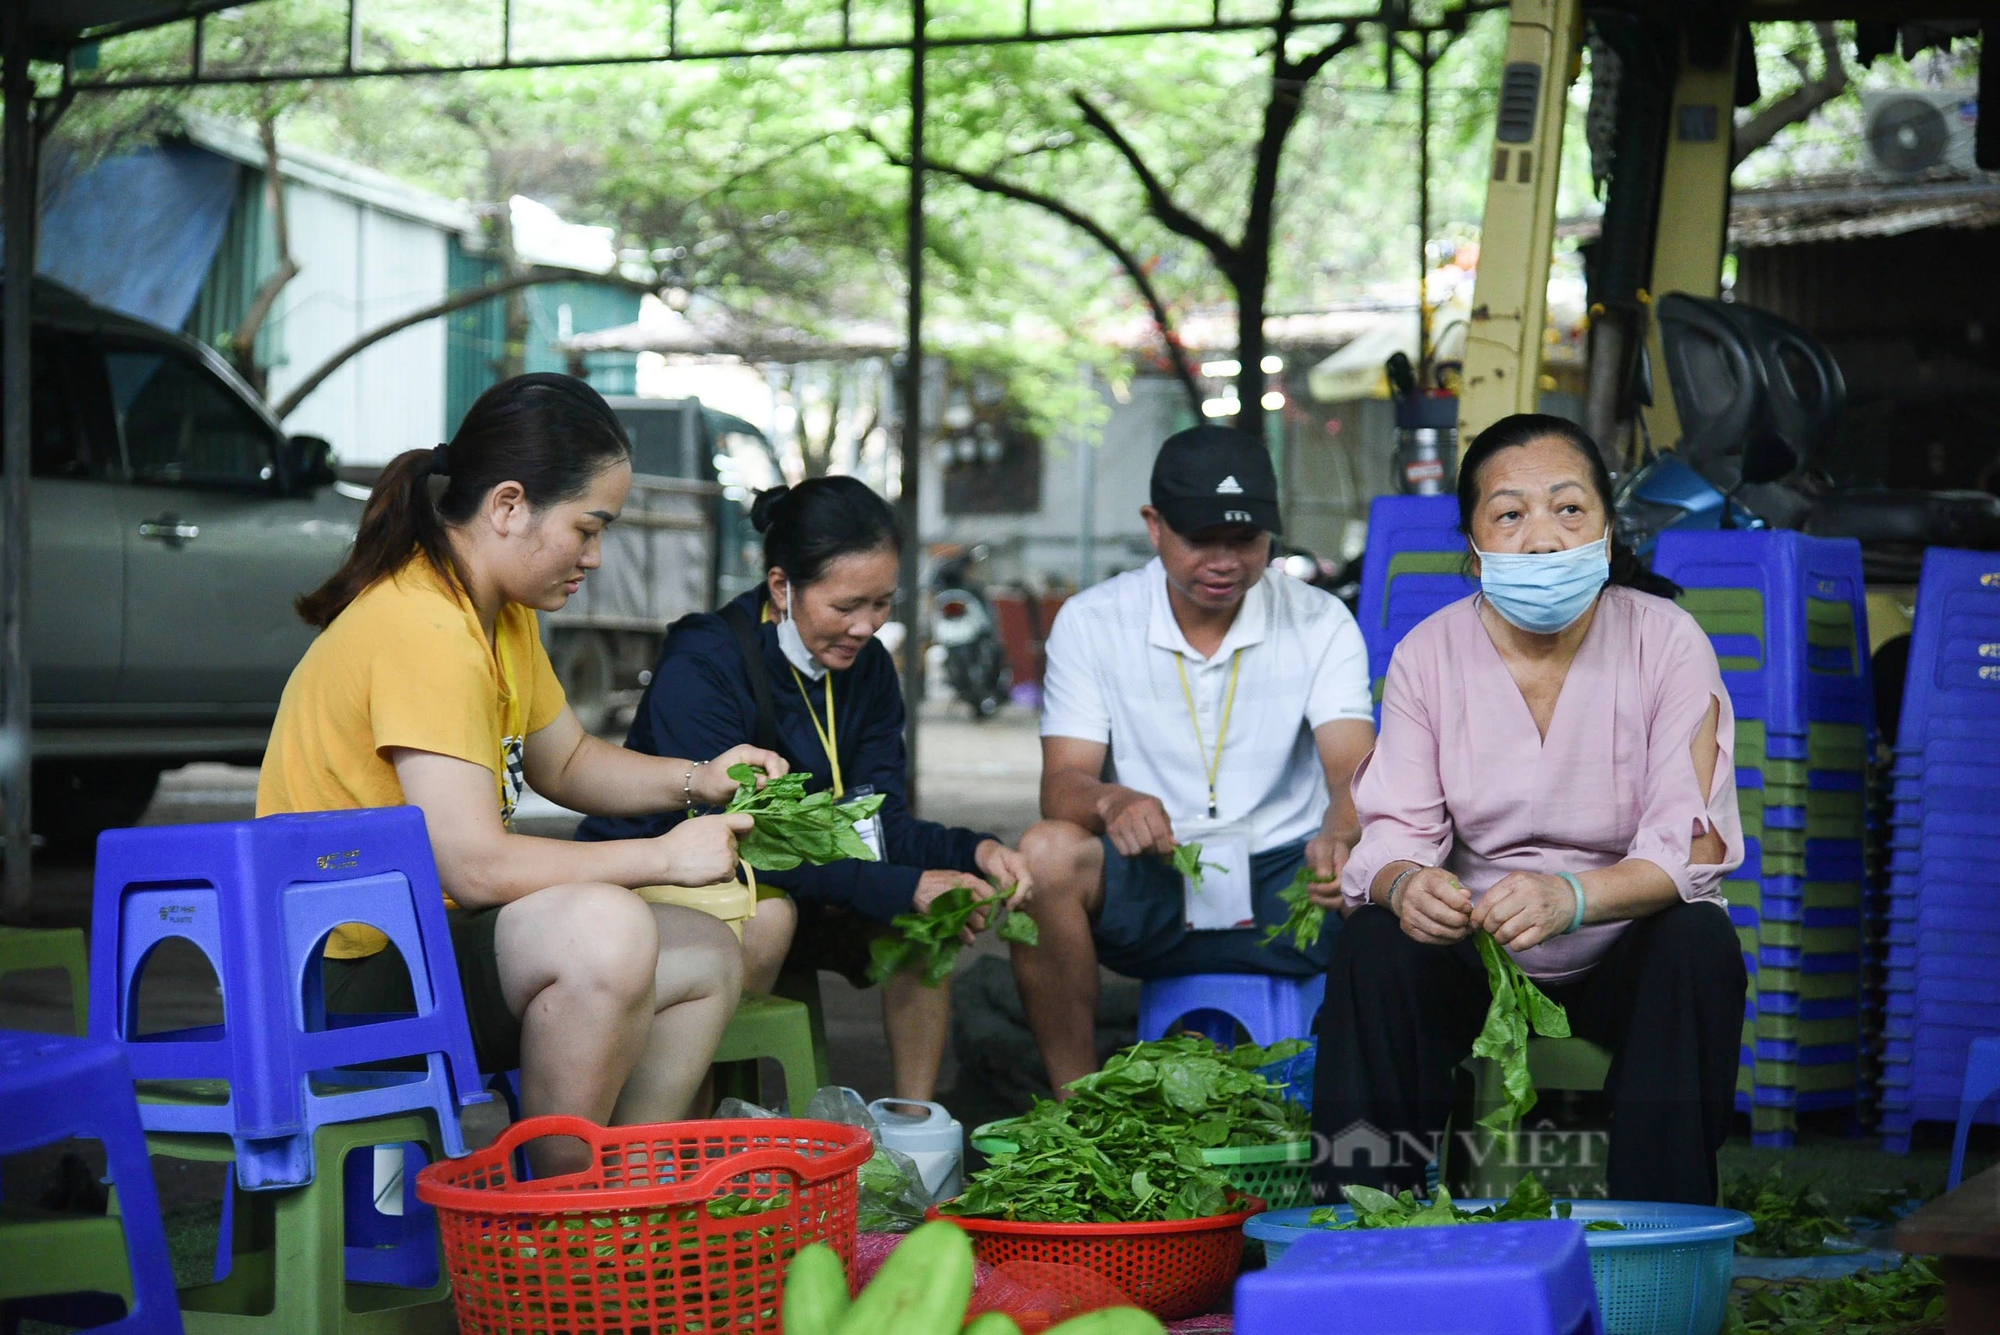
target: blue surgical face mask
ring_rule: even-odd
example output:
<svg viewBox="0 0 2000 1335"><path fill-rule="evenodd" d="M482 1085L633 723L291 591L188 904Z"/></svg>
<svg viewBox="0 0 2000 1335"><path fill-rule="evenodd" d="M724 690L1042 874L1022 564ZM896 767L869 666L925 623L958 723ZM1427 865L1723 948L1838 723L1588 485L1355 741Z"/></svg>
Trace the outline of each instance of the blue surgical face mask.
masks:
<svg viewBox="0 0 2000 1335"><path fill-rule="evenodd" d="M787 603L777 622L777 632L781 651L790 664L809 679L817 681L827 670L811 653L805 644L792 613L792 604L797 595L794 587L786 581Z"/></svg>
<svg viewBox="0 0 2000 1335"><path fill-rule="evenodd" d="M1494 609L1511 624L1531 633L1555 634L1575 623L1588 609L1609 578L1609 533L1598 541L1552 553L1490 553L1476 550L1480 563L1482 592Z"/></svg>

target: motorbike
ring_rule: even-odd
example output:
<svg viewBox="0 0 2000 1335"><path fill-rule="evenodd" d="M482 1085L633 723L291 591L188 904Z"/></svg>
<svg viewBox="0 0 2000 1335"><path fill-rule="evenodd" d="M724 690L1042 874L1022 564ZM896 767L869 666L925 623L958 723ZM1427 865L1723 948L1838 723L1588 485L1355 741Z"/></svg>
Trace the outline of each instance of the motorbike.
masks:
<svg viewBox="0 0 2000 1335"><path fill-rule="evenodd" d="M1012 677L999 632L998 618L981 582L971 574L971 567L987 555L984 545L963 549L939 561L931 578L932 642L945 651L945 673L955 695L970 707L976 720L991 719L1007 700Z"/></svg>

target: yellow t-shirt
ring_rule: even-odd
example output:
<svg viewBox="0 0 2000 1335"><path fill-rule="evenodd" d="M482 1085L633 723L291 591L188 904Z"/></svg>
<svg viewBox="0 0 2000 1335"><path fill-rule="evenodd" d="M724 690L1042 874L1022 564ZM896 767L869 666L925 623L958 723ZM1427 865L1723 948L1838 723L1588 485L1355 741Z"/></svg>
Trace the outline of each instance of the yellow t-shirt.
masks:
<svg viewBox="0 0 2000 1335"><path fill-rule="evenodd" d="M474 608L419 555L395 573L366 588L314 641L286 684L260 773L257 815L402 805L406 799L386 749L407 748L451 756L492 769L503 822L509 823L524 784L523 751L526 737L557 719L566 700L545 650L534 610L510 603L498 618L495 643L489 646ZM332 958L358 958L379 952L387 942L380 932L358 926L336 929L325 953Z"/></svg>

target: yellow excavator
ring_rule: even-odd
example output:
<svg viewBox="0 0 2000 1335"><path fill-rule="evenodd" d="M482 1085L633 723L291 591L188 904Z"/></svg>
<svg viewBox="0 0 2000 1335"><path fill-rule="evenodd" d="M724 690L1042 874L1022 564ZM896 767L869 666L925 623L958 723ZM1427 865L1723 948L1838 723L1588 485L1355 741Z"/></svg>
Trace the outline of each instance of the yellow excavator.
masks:
<svg viewBox="0 0 2000 1335"><path fill-rule="evenodd" d="M1981 492L1835 487L1813 465L1833 437L1846 395L1839 365L1812 334L1776 316L1721 297L1731 195L1733 112L1758 98L1750 25L1768 21L1847 20L1862 59L1899 42L1905 55L1958 41L1980 42L1978 120L1972 134L1977 169L2000 171L2000 9L1977 3L1892 3L1887 0L1513 0L1502 68L1475 292L1458 391L1460 448L1486 425L1513 412L1536 411L1544 389L1545 299L1557 229L1557 189L1571 86L1589 41L1593 79L1616 78L1615 112L1593 136L1593 157L1610 160L1603 214L1587 268L1589 321L1582 417L1621 480L1621 526L1642 551L1659 525L1782 527L1861 540L1867 572L1871 652L1908 640L1920 551L1928 544L2000 550L2000 498Z"/></svg>

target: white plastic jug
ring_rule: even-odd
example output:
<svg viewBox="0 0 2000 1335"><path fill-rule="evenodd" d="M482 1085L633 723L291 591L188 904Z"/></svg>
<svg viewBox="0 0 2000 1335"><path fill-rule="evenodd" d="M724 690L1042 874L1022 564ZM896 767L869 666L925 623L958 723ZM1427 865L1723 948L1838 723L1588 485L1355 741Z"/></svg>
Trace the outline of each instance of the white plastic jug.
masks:
<svg viewBox="0 0 2000 1335"><path fill-rule="evenodd" d="M879 1124L880 1142L886 1147L907 1154L916 1163L926 1189L939 1201L955 1198L963 1189L964 1127L942 1106L937 1103L885 1098L867 1105Z"/></svg>

